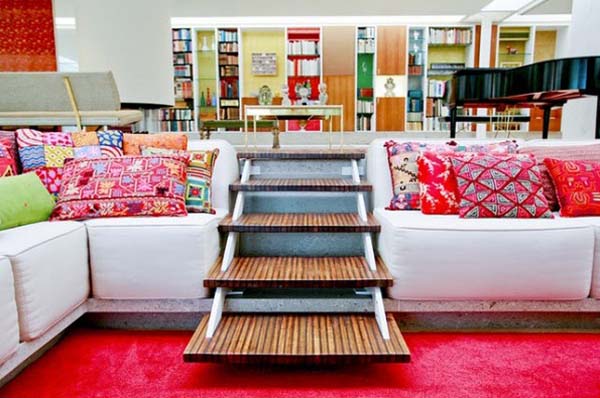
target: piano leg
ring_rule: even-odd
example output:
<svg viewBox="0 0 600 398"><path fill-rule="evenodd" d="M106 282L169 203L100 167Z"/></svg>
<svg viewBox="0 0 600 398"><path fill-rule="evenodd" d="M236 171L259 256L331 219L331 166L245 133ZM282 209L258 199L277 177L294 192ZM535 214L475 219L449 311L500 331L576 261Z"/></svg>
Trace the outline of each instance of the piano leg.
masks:
<svg viewBox="0 0 600 398"><path fill-rule="evenodd" d="M597 101L596 120L596 128L595 137L596 139L600 139L600 96L597 96Z"/></svg>
<svg viewBox="0 0 600 398"><path fill-rule="evenodd" d="M452 109L451 107L449 111L450 115L450 138L454 139L455 137L456 139L456 123L457 109L458 108L454 107Z"/></svg>
<svg viewBox="0 0 600 398"><path fill-rule="evenodd" d="M543 114L543 127L542 138L547 140L548 136L549 128L551 112L551 108L552 107L548 106L543 108L544 113Z"/></svg>

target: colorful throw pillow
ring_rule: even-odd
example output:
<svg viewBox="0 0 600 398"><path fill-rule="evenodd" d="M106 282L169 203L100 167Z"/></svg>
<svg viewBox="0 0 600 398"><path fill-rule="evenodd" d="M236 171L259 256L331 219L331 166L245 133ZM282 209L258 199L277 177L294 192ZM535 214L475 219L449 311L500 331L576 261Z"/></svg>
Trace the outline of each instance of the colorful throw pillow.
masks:
<svg viewBox="0 0 600 398"><path fill-rule="evenodd" d="M459 197L456 178L451 160L447 153L440 153L425 150L417 159L420 194L420 201L421 211L425 214L458 214L459 206Z"/></svg>
<svg viewBox="0 0 600 398"><path fill-rule="evenodd" d="M453 141L441 144L435 144L415 142L410 142L398 143L392 140L384 144L387 152L392 182L393 194L388 210L413 210L420 209L420 191L417 159L420 153L424 151L431 151L443 154L448 154L456 152L475 152L501 154L514 153L517 148L517 144L512 141L508 141L488 144L482 144L460 145Z"/></svg>
<svg viewBox="0 0 600 398"><path fill-rule="evenodd" d="M16 168L15 163L10 152L4 145L0 143L0 177L6 177L16 175Z"/></svg>
<svg viewBox="0 0 600 398"><path fill-rule="evenodd" d="M553 146L546 146L528 147L520 149L519 153L534 155L537 160L539 169L541 173L545 196L552 211L557 211L559 208L559 203L556 194L555 186L544 162L544 159L549 158L564 160L579 160L596 162L600 162L600 144L591 144L593 145Z"/></svg>
<svg viewBox="0 0 600 398"><path fill-rule="evenodd" d="M189 162L187 172L187 180L185 196L187 210L190 212L209 213L213 214L211 188L213 170L219 153L218 149L202 151L184 151L159 148L150 148L142 147L142 153L144 156L151 155L169 155L182 156L186 157Z"/></svg>
<svg viewBox="0 0 600 398"><path fill-rule="evenodd" d="M11 131L0 131L0 145L3 145L10 155L13 161L13 165L12 169L14 170L15 174L18 174L21 170L19 158L18 149L15 132Z"/></svg>
<svg viewBox="0 0 600 398"><path fill-rule="evenodd" d="M27 173L21 175L4 178L0 178L0 230L6 229L48 220L54 206L54 200L47 191L42 183L35 173Z"/></svg>
<svg viewBox="0 0 600 398"><path fill-rule="evenodd" d="M64 163L68 159L84 159L104 157L118 157L123 155L123 134L119 131L78 132L72 133L55 132L43 133L37 130L25 129L16 130L16 135L22 166L24 172L35 171L51 194L57 195L60 189Z"/></svg>
<svg viewBox="0 0 600 398"><path fill-rule="evenodd" d="M565 217L594 216L600 215L600 162L596 162L577 160L563 160L550 158L546 158L544 162L556 188L556 192L560 208L560 215Z"/></svg>
<svg viewBox="0 0 600 398"><path fill-rule="evenodd" d="M186 134L166 133L160 133L156 134L123 134L123 150L126 155L141 155L141 147L161 148L166 149L181 150L185 151L187 148L187 144L188 140Z"/></svg>
<svg viewBox="0 0 600 398"><path fill-rule="evenodd" d="M527 155L503 155L497 156L485 154L464 154L463 156L450 156L457 180L458 191L461 197L459 208L460 218L549 218L553 217L543 193L540 173L535 160Z"/></svg>
<svg viewBox="0 0 600 398"><path fill-rule="evenodd" d="M72 160L66 163L59 198L50 220L78 220L102 217L163 216L182 216L187 214L185 206L186 162L174 157L166 156L127 156L119 158L108 158Z"/></svg>

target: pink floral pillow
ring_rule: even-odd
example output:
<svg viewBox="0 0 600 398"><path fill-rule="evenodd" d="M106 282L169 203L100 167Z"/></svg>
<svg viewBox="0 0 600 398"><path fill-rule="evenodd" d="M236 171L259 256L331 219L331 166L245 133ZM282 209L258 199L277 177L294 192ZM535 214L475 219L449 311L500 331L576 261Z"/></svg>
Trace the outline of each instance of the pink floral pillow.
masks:
<svg viewBox="0 0 600 398"><path fill-rule="evenodd" d="M539 169L534 158L527 155L501 155L477 154L473 153L450 157L456 177L459 194L461 198L459 206L459 214L461 218L553 218L543 191L543 187Z"/></svg>

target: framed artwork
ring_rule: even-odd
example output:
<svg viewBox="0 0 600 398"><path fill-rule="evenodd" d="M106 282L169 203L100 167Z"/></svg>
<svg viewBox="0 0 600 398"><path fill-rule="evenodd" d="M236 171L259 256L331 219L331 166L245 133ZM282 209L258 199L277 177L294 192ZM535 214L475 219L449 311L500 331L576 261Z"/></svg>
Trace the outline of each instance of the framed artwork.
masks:
<svg viewBox="0 0 600 398"><path fill-rule="evenodd" d="M260 76L273 76L277 75L277 68L276 53L252 53L252 74Z"/></svg>
<svg viewBox="0 0 600 398"><path fill-rule="evenodd" d="M513 68L522 66L522 63L520 62L501 62L500 65L501 68Z"/></svg>

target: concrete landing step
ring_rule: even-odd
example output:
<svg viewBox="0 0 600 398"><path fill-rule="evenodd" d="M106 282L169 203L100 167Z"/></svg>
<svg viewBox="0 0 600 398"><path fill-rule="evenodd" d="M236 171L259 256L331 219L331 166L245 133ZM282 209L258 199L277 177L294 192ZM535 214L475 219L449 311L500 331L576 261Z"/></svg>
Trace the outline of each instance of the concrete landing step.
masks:
<svg viewBox="0 0 600 398"><path fill-rule="evenodd" d="M204 286L208 288L224 287L229 288L345 288L388 287L393 285L393 278L380 258L377 258L377 271L371 271L364 257L236 257L226 272L221 271L221 258L214 264L204 281Z"/></svg>
<svg viewBox="0 0 600 398"><path fill-rule="evenodd" d="M237 155L239 159L275 159L298 160L313 160L317 159L326 160L355 160L364 159L365 157L366 150L362 149L315 149L308 148L304 149L280 149L276 150L270 149L244 150L245 149L239 150Z"/></svg>
<svg viewBox="0 0 600 398"><path fill-rule="evenodd" d="M379 232L381 227L372 214L369 214L367 221L363 221L357 214L353 213L252 213L250 214L244 214L234 221L230 216L225 217L219 224L219 231L224 232L261 233L356 233Z"/></svg>
<svg viewBox="0 0 600 398"><path fill-rule="evenodd" d="M299 365L325 365L382 362L410 362L410 352L393 317L388 315L387 320L390 336L389 340L383 339L374 316L361 314L286 314L224 314L212 338L205 338L208 319L208 315L204 316L184 352L184 362L217 362L243 364Z"/></svg>
<svg viewBox="0 0 600 398"><path fill-rule="evenodd" d="M230 191L261 191L265 192L284 191L336 192L368 192L372 191L372 186L366 182L356 183L349 179L333 178L319 178L313 179L295 178L291 179L269 178L267 179L252 179L244 183L236 182L230 185Z"/></svg>

